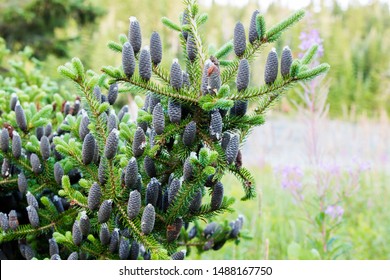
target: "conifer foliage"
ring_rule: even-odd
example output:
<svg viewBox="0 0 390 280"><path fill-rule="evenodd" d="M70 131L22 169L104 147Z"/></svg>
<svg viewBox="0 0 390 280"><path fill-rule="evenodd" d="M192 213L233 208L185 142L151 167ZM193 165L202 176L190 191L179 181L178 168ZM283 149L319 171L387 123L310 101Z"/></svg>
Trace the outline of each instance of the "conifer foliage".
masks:
<svg viewBox="0 0 390 280"><path fill-rule="evenodd" d="M242 182L242 200L255 198L255 183L249 171L244 166L240 147L252 128L263 124L265 111L292 85L325 73L330 67L325 63L310 69L308 64L317 49L310 49L304 60L294 59L285 51L282 56L282 73L278 74L278 54L273 49L267 62L264 80L250 82L250 63L259 52L262 46L276 41L284 31L303 17L304 12L300 11L266 31L264 15L257 10L249 20L249 36L244 24L237 23L234 33L234 38L214 53L209 54L198 28L207 22L207 15L201 13L195 0L186 0L180 24L163 17L162 22L180 37L184 61L174 60L169 71L159 65L165 54L157 31L150 35L150 46L142 46L142 22L131 16L128 36L121 34L118 42L109 42L108 47L122 56L122 66L103 66L101 75L86 69L78 58L58 68L59 73L73 81L81 97L65 98L54 94L38 106L33 97L16 96L5 90L6 103L1 103L1 148L2 176L0 183L2 196L11 194L15 197L10 209L2 210L0 244L12 243L20 252L5 254L27 258L81 259L183 259L194 248L200 253L211 249L217 250L230 241L238 242L246 236L243 226L243 216L229 223L218 224L212 219L226 211L234 211L234 198L227 197L221 179L229 171ZM131 121L127 105L115 113L117 95L134 93L144 97L145 103L140 105L136 122Z"/></svg>

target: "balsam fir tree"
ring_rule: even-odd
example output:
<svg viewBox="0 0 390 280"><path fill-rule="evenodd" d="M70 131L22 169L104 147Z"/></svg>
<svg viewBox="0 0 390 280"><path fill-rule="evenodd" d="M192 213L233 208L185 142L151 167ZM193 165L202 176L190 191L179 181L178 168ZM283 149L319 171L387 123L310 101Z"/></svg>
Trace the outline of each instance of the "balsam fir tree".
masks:
<svg viewBox="0 0 390 280"><path fill-rule="evenodd" d="M214 53L209 54L198 28L207 22L207 15L199 13L197 1L186 0L179 25L164 17L161 21L179 35L184 61L174 60L169 71L160 66L164 53L158 32L151 33L150 47L143 46L140 22L134 17L130 18L129 35L119 35L119 42L109 42L108 47L122 56L122 66L103 66L101 75L86 69L78 58L58 68L60 73L74 82L80 97L50 96L52 92L41 80L39 91L21 89L27 85L15 83L2 89L6 102L1 103L2 124L1 143L2 178L0 185L3 197L12 196L16 202L1 212L1 242L5 257L68 259L183 259L195 247L199 253L212 249L217 250L230 241L238 241L246 236L242 231L244 220L241 215L234 221L218 224L212 220L224 211L233 211L234 198L226 197L221 179L229 171L242 182L243 200L255 198L255 183L251 174L242 164L241 146L253 127L263 125L265 112L293 85L325 73L330 68L326 63L309 69L309 64L317 50L315 46L301 59L293 59L289 47L284 48L279 67L278 55L274 49L268 54L263 86L250 87L250 63L266 44L275 42L285 30L300 20L305 13L301 10L267 30L264 15L255 10L250 20L249 34L242 23L236 23L234 38ZM136 98L140 108L136 122L131 121L127 105L116 112L114 106L118 95L130 93L146 98ZM46 98L37 102L36 91ZM201 220L209 222L205 227Z"/></svg>

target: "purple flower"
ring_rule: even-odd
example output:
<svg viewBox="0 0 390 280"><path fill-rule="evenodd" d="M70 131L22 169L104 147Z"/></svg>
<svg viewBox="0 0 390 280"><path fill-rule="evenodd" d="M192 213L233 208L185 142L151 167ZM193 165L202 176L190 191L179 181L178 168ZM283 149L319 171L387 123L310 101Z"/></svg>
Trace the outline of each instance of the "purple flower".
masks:
<svg viewBox="0 0 390 280"><path fill-rule="evenodd" d="M325 214L330 216L333 219L341 219L344 213L344 209L339 205L329 205L325 211Z"/></svg>
<svg viewBox="0 0 390 280"><path fill-rule="evenodd" d="M298 56L302 57L303 56L305 51L306 51L314 45L317 44L318 46L318 50L317 57L319 57L323 56L324 51L323 44L323 40L320 36L319 31L315 29L310 29L312 30L301 32L299 39L300 39L301 43L299 47L303 52Z"/></svg>
<svg viewBox="0 0 390 280"><path fill-rule="evenodd" d="M302 185L303 171L297 166L283 166L285 167L279 169L278 172L280 174L281 178L281 185L283 189L286 189L294 193L298 193L297 192L302 189L303 183Z"/></svg>

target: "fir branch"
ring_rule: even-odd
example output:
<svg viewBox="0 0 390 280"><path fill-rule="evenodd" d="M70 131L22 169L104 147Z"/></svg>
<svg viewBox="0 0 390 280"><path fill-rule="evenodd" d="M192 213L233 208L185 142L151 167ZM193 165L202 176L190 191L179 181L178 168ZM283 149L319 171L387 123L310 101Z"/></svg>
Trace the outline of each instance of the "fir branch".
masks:
<svg viewBox="0 0 390 280"><path fill-rule="evenodd" d="M237 166L229 165L229 171L237 177L242 183L243 188L245 192L245 196L240 199L242 200L246 200L254 198L256 195L254 180L254 179L250 172L245 168L243 167L239 168L235 167Z"/></svg>
<svg viewBox="0 0 390 280"><path fill-rule="evenodd" d="M197 104L198 100L195 98L189 95L186 91L182 90L179 91L179 92L168 87L162 87L159 85L151 81L146 82L141 79L140 77L135 74L134 74L132 78L122 77L115 80L118 82L123 82L132 84L135 86L151 91L156 94L158 94L164 96L173 98L184 103L188 103Z"/></svg>
<svg viewBox="0 0 390 280"><path fill-rule="evenodd" d="M234 209L230 207L234 204L235 200L234 198L230 198L224 197L220 208L215 210L211 208L210 204L206 204L202 205L198 212L192 214L190 213L183 217L184 221L190 222L194 221L197 219L201 219L206 220L216 216L227 212L230 213L234 212Z"/></svg>
<svg viewBox="0 0 390 280"><path fill-rule="evenodd" d="M303 10L299 10L292 15L286 19L280 22L274 26L270 28L266 34L266 36L268 39L268 41L276 41L273 38L279 34L280 34L290 27L294 24L301 20L304 16L305 15L305 11Z"/></svg>
<svg viewBox="0 0 390 280"><path fill-rule="evenodd" d="M299 79L290 77L291 78L285 79L286 80L280 78L276 80L273 84L269 85L263 85L259 87L250 87L243 91L233 93L229 98L229 99L234 100L250 100L258 97L265 96L271 94L276 91L287 89L287 87L291 86L297 82L299 81L297 80Z"/></svg>
<svg viewBox="0 0 390 280"><path fill-rule="evenodd" d="M168 224L172 223L177 217L181 217L185 215L188 211L188 207L190 204L194 196L199 189L203 187L206 181L206 177L199 174L199 176L193 176L195 177L194 181L190 182L184 182L174 200L168 209L165 215L165 219Z"/></svg>

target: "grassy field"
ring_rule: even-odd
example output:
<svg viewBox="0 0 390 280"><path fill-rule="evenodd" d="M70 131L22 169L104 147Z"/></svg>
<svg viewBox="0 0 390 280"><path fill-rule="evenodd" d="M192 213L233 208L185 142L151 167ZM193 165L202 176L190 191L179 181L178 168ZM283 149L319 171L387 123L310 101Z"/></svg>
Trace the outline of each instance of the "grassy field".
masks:
<svg viewBox="0 0 390 280"><path fill-rule="evenodd" d="M225 214L221 219L233 220L241 213L245 218L244 230L253 238L249 240L243 240L237 245L231 243L227 244L219 251L209 251L200 256L192 253L191 258L204 259L390 259L390 207L387 202L390 198L389 150L389 145L372 144L376 135L389 133L388 125L381 126L371 121L371 126L366 121L337 123L326 120L324 126L328 127L323 134L322 149L340 164L331 168L326 166L321 168L322 178L329 179L325 202L330 204L335 195L342 197L337 204L343 207L343 215L337 219L338 223L327 238L327 252L323 251L321 240L322 234L317 224L310 221L311 218L315 219L320 210L320 200L312 166L305 161L306 156L303 131L304 125L300 131L293 120L286 118L276 118L272 116L264 126L256 129L246 143L243 156L244 164L255 174L258 194L257 199L250 201L240 201L243 191L240 183L230 175L225 176L223 182L226 187L226 195L236 197L234 207L237 212ZM280 169L281 161L286 167L301 162L302 173L298 179L302 184L302 193L305 203L297 202L289 189L281 187L284 179ZM346 164L354 160L352 155L359 151L361 157L360 166ZM328 131L340 131L339 136L346 141L330 142L334 139ZM325 214L324 224L329 225L333 222L331 215ZM281 129L286 136L293 140L289 142L276 132ZM355 145L354 149L346 150L351 144ZM353 127L349 131L345 127ZM335 150L340 154L337 158ZM330 161L330 156L325 158ZM274 141L276 137L280 141Z"/></svg>
<svg viewBox="0 0 390 280"><path fill-rule="evenodd" d="M272 168L268 166L263 168L251 168L257 175L257 182L258 196L256 200L245 202L238 200L242 195L241 185L231 176L227 176L224 180L228 194L237 198L235 205L237 212L226 214L221 219L225 218L229 220L234 220L239 213L245 216L245 229L252 236L252 240L243 240L239 245L227 244L221 250L207 252L200 256L192 255L193 258L202 259L321 259L322 257L311 250L316 247L310 241L318 235L318 231L308 222L299 206L293 200L291 195L280 186ZM337 231L338 244L345 247L344 252L336 257L338 259L390 259L390 219L389 215L390 207L386 202L390 199L389 189L390 175L381 172L369 171L362 177L358 193L345 202L346 207L343 219ZM309 190L307 195L314 195Z"/></svg>

